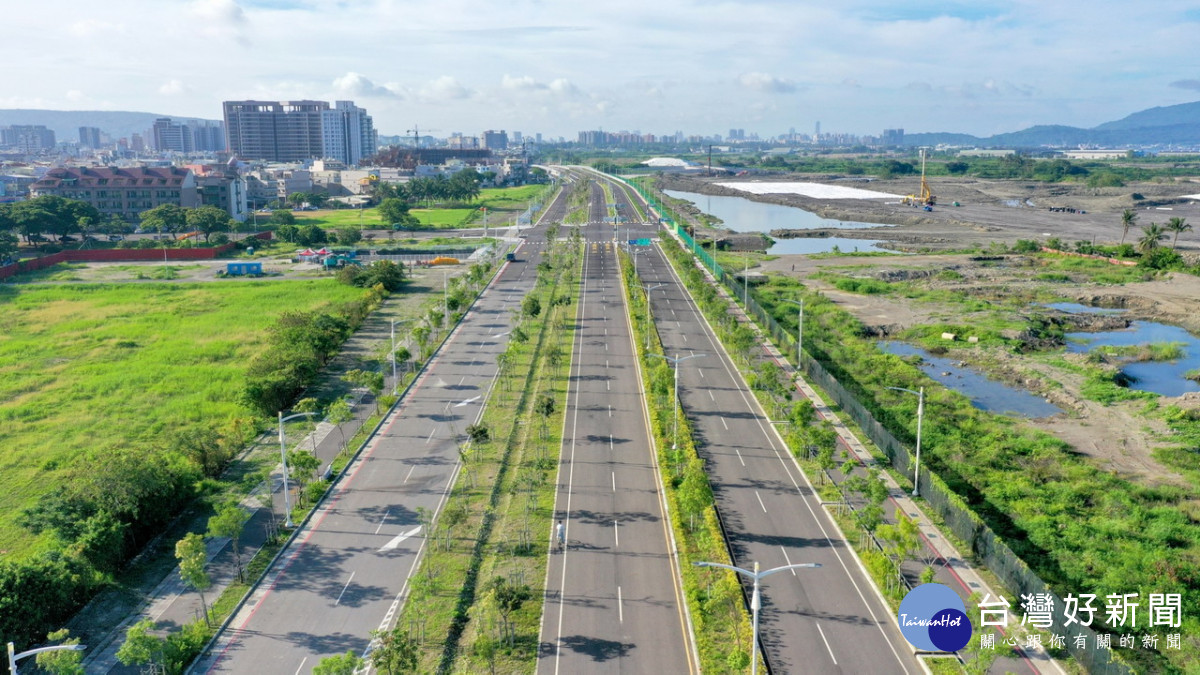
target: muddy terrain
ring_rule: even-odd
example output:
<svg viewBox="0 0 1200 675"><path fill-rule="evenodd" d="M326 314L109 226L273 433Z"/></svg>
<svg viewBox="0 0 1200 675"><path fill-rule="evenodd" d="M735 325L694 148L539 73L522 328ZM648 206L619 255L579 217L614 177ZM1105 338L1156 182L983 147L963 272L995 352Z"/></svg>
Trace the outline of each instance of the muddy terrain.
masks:
<svg viewBox="0 0 1200 675"><path fill-rule="evenodd" d="M1019 239L1044 240L1055 236L1067 242L1117 243L1122 237L1121 212L1133 208L1138 214L1137 228L1131 230L1125 240L1135 240L1141 226L1178 216L1200 225L1200 200L1180 199L1185 195L1200 194L1200 183L1181 181L1139 183L1120 188L1090 188L1077 184L1052 184L1022 181L935 177L928 180L939 205L930 212L900 204L898 199L815 199L799 195L783 194L753 195L715 183L752 181L746 178L701 179L688 177L666 176L658 181L661 188L747 198L756 201L800 207L831 219L885 224L889 227L848 230L806 230L796 234L883 240L893 249L905 251L960 249L1000 242L1011 245ZM804 176L800 180L856 187L903 196L920 192L919 177L883 180L849 179L832 176ZM1200 254L1200 236L1184 235L1179 242L1180 253Z"/></svg>

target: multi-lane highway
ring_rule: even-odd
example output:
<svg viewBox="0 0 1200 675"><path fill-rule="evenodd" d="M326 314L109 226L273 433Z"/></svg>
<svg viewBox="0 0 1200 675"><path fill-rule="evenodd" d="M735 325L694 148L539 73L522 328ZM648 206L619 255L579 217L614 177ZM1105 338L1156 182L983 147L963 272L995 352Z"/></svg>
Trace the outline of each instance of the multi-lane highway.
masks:
<svg viewBox="0 0 1200 675"><path fill-rule="evenodd" d="M506 345L510 310L534 287L541 246L534 243L521 251L482 295L399 406L389 416L382 429L350 469L320 511L316 513L197 668L195 672L264 673L307 672L325 656L353 651L362 655L375 628L389 628L406 593L408 577L415 568L425 541L416 510L438 511L459 470L458 447L467 425L476 420L497 372L496 356ZM543 220L563 217L566 196L562 196L547 209ZM544 235L544 226L527 231L530 243Z"/></svg>
<svg viewBox="0 0 1200 675"><path fill-rule="evenodd" d="M679 375L680 397L695 429L698 450L703 457L735 564L746 569L759 562L763 569L798 563L819 563L822 568L794 570L771 576L762 583L761 641L771 672L868 673L923 673L908 643L899 634L894 616L879 598L854 554L844 542L807 481L660 250L656 249L637 256L637 268L644 284L666 284L651 295L651 309L667 355L706 355L683 363ZM622 190L617 199L629 198Z"/></svg>
<svg viewBox="0 0 1200 675"><path fill-rule="evenodd" d="M566 526L567 547L551 554L548 567L538 667L539 673L690 673L696 671L692 638L672 549L672 542L642 395L641 384L620 277L613 225L602 224L607 212L603 190L593 182L588 225L584 227L585 254L556 499L556 513Z"/></svg>

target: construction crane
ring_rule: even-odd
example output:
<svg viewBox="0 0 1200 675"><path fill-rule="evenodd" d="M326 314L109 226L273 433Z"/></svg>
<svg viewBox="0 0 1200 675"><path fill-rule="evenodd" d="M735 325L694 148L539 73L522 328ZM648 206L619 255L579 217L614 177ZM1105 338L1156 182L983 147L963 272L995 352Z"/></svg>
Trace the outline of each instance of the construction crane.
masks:
<svg viewBox="0 0 1200 675"><path fill-rule="evenodd" d="M414 140L414 148L420 147L419 133L419 129L418 125L414 124L414 128L406 131L405 133L412 133ZM427 132L434 131L441 131L438 129L426 129Z"/></svg>
<svg viewBox="0 0 1200 675"><path fill-rule="evenodd" d="M933 195L926 179L926 151L922 148L920 151L921 163L921 170L920 195L908 195L902 199L902 204L918 207L925 207L926 210L932 210L932 207L936 205L936 196Z"/></svg>

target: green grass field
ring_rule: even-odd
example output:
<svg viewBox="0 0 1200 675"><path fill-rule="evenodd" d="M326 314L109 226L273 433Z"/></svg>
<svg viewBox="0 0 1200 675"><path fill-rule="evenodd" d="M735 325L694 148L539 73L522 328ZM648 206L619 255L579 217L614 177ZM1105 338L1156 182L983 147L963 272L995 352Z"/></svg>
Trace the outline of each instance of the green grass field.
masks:
<svg viewBox="0 0 1200 675"><path fill-rule="evenodd" d="M284 310L305 310L358 298L364 291L329 280L279 282L232 282L217 284L108 284L32 287L0 287L0 418L5 450L0 459L0 551L19 557L40 547L34 537L15 523L20 511L54 488L73 458L88 449L155 446L174 433L194 424L220 422L232 416L249 416L237 402L247 361L264 347L264 329Z"/></svg>
<svg viewBox="0 0 1200 675"><path fill-rule="evenodd" d="M477 227L482 225L482 208L486 207L489 211L489 223L494 225L511 222L514 217L525 210L531 200L547 188L543 185L529 185L520 187L484 189L477 201L464 205L457 204L443 208L414 208L410 211L425 227L450 229L472 225ZM382 229L387 225L381 221L376 209L370 208L361 210L355 209L298 212L294 214L299 225L311 224L330 229L360 228L367 229Z"/></svg>

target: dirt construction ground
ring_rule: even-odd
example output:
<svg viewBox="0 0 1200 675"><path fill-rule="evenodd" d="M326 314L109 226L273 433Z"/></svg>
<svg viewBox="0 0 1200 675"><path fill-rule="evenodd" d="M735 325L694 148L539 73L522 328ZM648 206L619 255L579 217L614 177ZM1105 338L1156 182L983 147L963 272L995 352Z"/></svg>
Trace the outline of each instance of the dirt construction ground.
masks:
<svg viewBox="0 0 1200 675"><path fill-rule="evenodd" d="M1137 210L1138 222L1125 239L1135 243L1143 225L1180 216L1200 229L1200 204L1179 197L1200 193L1196 183L1160 183L1101 189L1011 181L940 179L929 182L940 203L931 214L887 200L818 200L796 195L763 195L754 200L802 207L829 218L894 224L890 227L835 231L837 236L887 240L897 250L929 253L882 257L782 255L761 264L760 270L795 276L813 290L818 290L880 334L893 334L917 324L962 320L961 309L952 304L907 299L896 294L865 295L840 291L828 280L813 277L821 271L888 281L906 280L921 289L953 291L982 299L1016 292L1126 310L1121 318L1151 320L1180 326L1200 335L1200 277L1176 273L1126 284L1096 284L1084 275L1065 282L1037 280L1041 268L1033 257L1009 255L999 264L959 253L936 254L937 249L968 249L1000 242L1010 246L1020 239L1042 240L1055 236L1066 242L1117 243L1122 237L1121 212L1128 207ZM1153 449L1169 441L1163 424L1142 414L1143 402L1127 402L1104 405L1081 397L1082 377L1052 366L1046 359L976 348L951 350L950 357L1043 396L1066 412L1029 423L1052 433L1095 460L1100 467L1146 483L1186 483L1184 477L1153 459ZM909 194L919 190L919 179L862 183L835 182L894 194ZM733 196L751 196L699 181L672 179L670 187ZM1200 258L1200 235L1187 231L1179 237L1178 250L1188 259ZM1162 405L1200 408L1200 393L1160 400ZM1087 213L1049 211L1049 207L1073 208ZM1135 191L1146 199L1134 201Z"/></svg>

